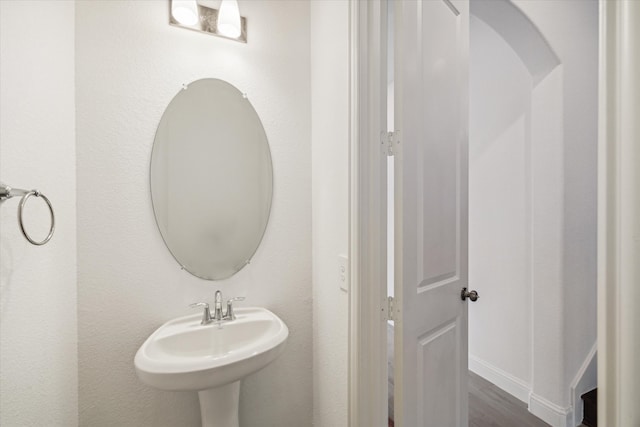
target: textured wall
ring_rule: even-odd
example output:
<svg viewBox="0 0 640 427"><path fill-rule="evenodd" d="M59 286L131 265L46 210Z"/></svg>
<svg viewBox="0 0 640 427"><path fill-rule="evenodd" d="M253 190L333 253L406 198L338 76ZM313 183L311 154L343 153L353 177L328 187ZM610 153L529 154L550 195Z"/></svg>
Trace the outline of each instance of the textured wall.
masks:
<svg viewBox="0 0 640 427"><path fill-rule="evenodd" d="M349 3L343 0L333 1L311 1L311 50L312 136L313 253L313 274L314 352L313 375L314 397L314 425L320 427L339 427L348 425L348 294L340 289L338 278L338 254L348 254L349 125Z"/></svg>
<svg viewBox="0 0 640 427"><path fill-rule="evenodd" d="M517 325L524 327L522 337L505 337L505 344L492 347L493 355L516 357L519 351L518 340L526 336L528 342L521 343L530 349L528 375L517 374L507 363L494 365L523 382L517 385L526 399L530 387L529 404L532 411L553 425L564 425L572 408L571 385L588 355L596 339L596 183L598 12L596 1L563 1L547 2L514 0L513 4L527 16L556 54L561 65L542 78L535 78L530 88L529 112L521 124L509 117L518 111L516 104L505 110L505 126L497 126L492 136L496 141L512 133L514 125L522 126L529 135L529 147L522 153L514 153L507 162L522 163L523 155L528 159L522 166L528 176L521 187L531 208L524 225L529 227L530 238L524 242L530 249L522 254L531 260L524 281L530 280L530 288L515 280L497 295L487 292L482 295L491 299L508 297L510 301L500 307L500 314L493 312L494 322L508 320L509 326L499 325L500 331ZM501 88L494 98L474 100L481 127L491 128L490 116L498 110L490 107L500 98L514 97L517 92L507 89L508 79L496 75L504 71L496 59L476 53L476 64L486 67L495 67L494 76L488 71L484 77L472 74L472 85L487 91L487 82L497 77ZM497 292L503 272L517 266L505 256L500 264L489 265L479 257L475 261L476 271L486 270L485 280ZM477 324L479 314L487 309L470 306L472 352L485 346L488 351L486 329ZM476 230L476 246L485 251L501 239L514 240L517 234L492 238L490 227ZM495 206L494 220L515 207L499 199L482 199L482 204L490 200ZM520 172L513 170L504 185L522 184ZM513 213L501 221L501 228L508 227L517 217ZM485 169L495 175L505 163L498 162ZM512 244L509 256L517 254L520 246ZM495 259L499 252L489 249L487 257ZM480 339L473 336L474 330L486 332ZM506 26L517 37L518 28ZM522 326L527 311L533 314ZM519 139L511 138L511 150ZM472 186L481 184L472 176ZM504 198L509 192L500 191L500 197ZM507 296L513 290L519 290L516 294ZM472 44L480 41L474 37Z"/></svg>
<svg viewBox="0 0 640 427"><path fill-rule="evenodd" d="M74 82L74 2L22 1L0 1L0 180L17 188L38 188L52 201L56 216L56 232L49 244L39 247L29 244L19 231L16 215L19 197L0 203L0 425L9 427L32 426L67 427L77 425L76 240L76 209ZM25 208L26 226L36 239L43 239L48 232L49 214L42 200L31 198Z"/></svg>
<svg viewBox="0 0 640 427"><path fill-rule="evenodd" d="M597 133L598 79L598 2L594 0L575 2L570 0L549 2L515 0L515 4L525 12L541 30L562 61L564 78L562 91L563 107L564 170L563 265L564 343L564 376L562 380L565 385L563 404L568 401L567 387L574 377L596 339L596 239Z"/></svg>
<svg viewBox="0 0 640 427"><path fill-rule="evenodd" d="M469 247L469 282L482 295L479 304L469 304L469 352L471 358L501 370L524 383L530 384L531 342L530 278L531 210L530 166L531 76L518 56L502 37L483 21L471 17L470 72Z"/></svg>
<svg viewBox="0 0 640 427"><path fill-rule="evenodd" d="M290 335L286 352L269 367L243 381L239 418L242 426L309 426L312 420L311 186L309 31L309 2L240 2L241 12L248 17L249 44L241 44L169 26L167 1L94 1L77 3L77 67L78 241L79 390L80 424L84 426L198 426L200 421L196 393L159 392L141 383L134 373L133 358L139 346L154 329L170 318L190 313L189 302L211 300L216 288L226 296L243 295L248 299L242 304L268 307L289 325ZM246 92L263 122L271 146L274 170L274 196L271 217L262 243L250 265L228 281L205 282L180 269L165 246L154 222L149 192L148 169L155 129L165 108L182 84L205 77L222 78Z"/></svg>

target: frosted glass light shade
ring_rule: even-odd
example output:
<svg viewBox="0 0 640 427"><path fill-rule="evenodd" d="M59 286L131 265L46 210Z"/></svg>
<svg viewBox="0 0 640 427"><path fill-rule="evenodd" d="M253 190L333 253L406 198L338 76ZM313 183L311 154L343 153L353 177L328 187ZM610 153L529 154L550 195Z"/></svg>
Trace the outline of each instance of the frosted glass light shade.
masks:
<svg viewBox="0 0 640 427"><path fill-rule="evenodd" d="M181 24L186 25L195 25L198 21L198 12L196 0L173 0L172 3L171 11L173 18Z"/></svg>
<svg viewBox="0 0 640 427"><path fill-rule="evenodd" d="M222 0L219 11L217 24L218 32L226 37L237 38L241 35L241 19L237 0Z"/></svg>

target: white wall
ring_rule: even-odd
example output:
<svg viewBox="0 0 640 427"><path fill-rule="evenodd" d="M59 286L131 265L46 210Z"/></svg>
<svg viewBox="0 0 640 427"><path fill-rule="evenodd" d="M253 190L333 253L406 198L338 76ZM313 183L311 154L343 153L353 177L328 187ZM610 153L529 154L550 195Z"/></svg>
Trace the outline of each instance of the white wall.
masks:
<svg viewBox="0 0 640 427"><path fill-rule="evenodd" d="M530 179L531 99L532 77L518 56L502 37L483 21L471 16L470 67L469 251L469 282L482 295L478 304L469 304L469 349L472 369L479 363L500 369L521 383L531 384L531 303L529 297L531 290L530 257L531 234L530 225L531 196Z"/></svg>
<svg viewBox="0 0 640 427"><path fill-rule="evenodd" d="M0 202L0 425L13 427L42 425L65 427L78 425L77 398L76 244L76 209L74 75L74 2L24 1L0 1L0 181L17 188L39 189L52 201L56 217L56 230L51 242L41 247L32 246L20 233L16 215L19 197ZM43 201L32 197L28 202L25 216L27 229L38 241L46 236L50 222L48 212Z"/></svg>
<svg viewBox="0 0 640 427"><path fill-rule="evenodd" d="M271 365L243 381L239 418L242 426L309 426L312 419L311 189L309 14L309 2L240 2L241 12L248 17L248 44L242 44L169 26L167 1L94 1L77 3L76 45L77 49L78 258L79 368L80 424L89 426L199 426L197 393L176 393L157 391L141 383L134 373L133 358L138 347L155 328L170 318L190 313L189 303L211 299L218 288L227 296L245 295L244 305L265 306L277 314L289 325L290 335L285 353ZM148 179L149 160L156 127L165 108L182 84L205 77L223 78L246 92L264 125L272 151L274 175L274 196L270 220L263 240L251 264L229 280L218 282L203 281L181 270L165 246L155 224L151 204Z"/></svg>
<svg viewBox="0 0 640 427"><path fill-rule="evenodd" d="M506 378L521 399L529 399L530 410L554 426L570 423L574 402L571 395L572 385L586 386L579 376L594 377L592 372L583 372L589 363L596 337L596 231L597 43L597 1L576 2L568 1L544 2L515 0L514 2L540 31L559 60L560 66L541 74L532 71L531 57L518 53L534 78L529 86L529 100L522 90L528 86L524 79L515 90L510 83L513 79L503 75L505 53L494 59L487 53L472 52L472 61L486 68L483 76L472 76L472 88L486 92L491 81L498 85L493 96L472 97L472 124L477 123L471 134L472 145L482 142L482 132L488 134L493 158L472 156L472 187L481 188L481 197L472 194L471 220L482 223L470 237L472 283L485 298L484 303L470 308L471 350L493 373ZM499 110L493 105L511 99L518 102L503 105L502 123L491 118ZM517 263L524 264L524 277L516 277ZM508 236L497 235L497 228L511 227ZM523 359L520 344L530 353ZM511 334L519 327L522 331L519 338ZM489 331L501 331L503 335L495 337ZM494 39L492 49L498 49L499 43ZM523 370L525 360L529 363L529 371ZM518 28L502 28L506 33ZM505 300L497 306L494 299ZM524 140L524 150L518 149Z"/></svg>
<svg viewBox="0 0 640 427"><path fill-rule="evenodd" d="M570 410L568 403L569 387L563 380L566 367L564 361L564 324L566 308L563 296L564 281L563 240L564 218L564 182L563 101L562 95L564 74L563 65L559 65L532 90L531 165L532 206L531 219L532 238L531 243L531 285L532 338L531 393L529 397L529 410L554 426L563 425L563 421ZM586 358L586 353L580 357Z"/></svg>
<svg viewBox="0 0 640 427"><path fill-rule="evenodd" d="M311 1L311 71L312 127L313 271L313 310L314 316L313 345L314 426L338 427L348 425L348 294L339 288L338 254L348 254L349 121L349 2L342 0L332 1Z"/></svg>
<svg viewBox="0 0 640 427"><path fill-rule="evenodd" d="M594 0L575 2L570 0L547 2L515 0L516 5L520 7L540 29L561 60L563 69L562 94L564 190L563 245L564 359L565 368L563 382L569 384L596 340L596 243L597 132L598 42L598 2ZM563 394L563 405L567 403L568 396Z"/></svg>

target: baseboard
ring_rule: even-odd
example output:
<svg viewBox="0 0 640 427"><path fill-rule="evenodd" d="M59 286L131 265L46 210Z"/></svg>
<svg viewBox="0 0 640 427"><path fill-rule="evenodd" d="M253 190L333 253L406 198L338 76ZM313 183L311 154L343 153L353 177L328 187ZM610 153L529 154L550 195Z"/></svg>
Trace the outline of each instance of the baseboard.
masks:
<svg viewBox="0 0 640 427"><path fill-rule="evenodd" d="M574 412L571 407L563 408L532 392L530 384L470 354L469 359L469 369L506 392L527 404L530 412L542 420L554 427L575 427L573 423L574 416Z"/></svg>
<svg viewBox="0 0 640 427"><path fill-rule="evenodd" d="M529 397L529 411L533 414L553 427L570 427L573 420L573 412L571 407L563 408L551 402L544 398L533 393L531 393Z"/></svg>
<svg viewBox="0 0 640 427"><path fill-rule="evenodd" d="M571 384L571 401L573 404L573 415L571 427L579 426L582 422L584 411L584 403L581 398L581 395L597 387L597 341L592 347Z"/></svg>
<svg viewBox="0 0 640 427"><path fill-rule="evenodd" d="M469 355L469 369L473 372L487 380L506 392L525 403L529 403L529 396L531 392L531 387L528 383L474 356Z"/></svg>

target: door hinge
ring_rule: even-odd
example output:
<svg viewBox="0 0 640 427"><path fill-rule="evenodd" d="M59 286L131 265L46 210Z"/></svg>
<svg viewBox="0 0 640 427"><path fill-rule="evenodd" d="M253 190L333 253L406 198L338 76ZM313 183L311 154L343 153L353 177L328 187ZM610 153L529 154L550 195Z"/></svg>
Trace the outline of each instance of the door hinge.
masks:
<svg viewBox="0 0 640 427"><path fill-rule="evenodd" d="M395 320L394 317L394 297L388 295L387 300L387 320Z"/></svg>
<svg viewBox="0 0 640 427"><path fill-rule="evenodd" d="M381 135L381 143L383 147L384 153L388 156L394 156L395 152L395 149L394 145L399 143L399 130L394 132L383 132Z"/></svg>

